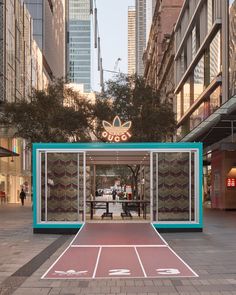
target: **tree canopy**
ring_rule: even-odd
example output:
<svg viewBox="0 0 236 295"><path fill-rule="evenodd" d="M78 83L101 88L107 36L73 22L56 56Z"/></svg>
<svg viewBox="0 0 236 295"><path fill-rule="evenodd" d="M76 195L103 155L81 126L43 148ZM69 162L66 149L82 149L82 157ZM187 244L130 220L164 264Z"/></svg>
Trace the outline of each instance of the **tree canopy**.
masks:
<svg viewBox="0 0 236 295"><path fill-rule="evenodd" d="M115 80L109 80L106 85L105 91L98 97L95 107L95 112L97 120L99 126L102 126L101 121L105 119L106 120L112 122L113 118L118 114L123 122L131 120L132 122L132 136L129 141L136 142L148 142L165 141L171 138L176 128L176 123L172 105L168 101L161 102L160 99L159 93L152 89L150 86L146 85L144 78L136 75L131 76L123 75L118 75ZM100 133L102 129L97 129L97 136L100 137Z"/></svg>
<svg viewBox="0 0 236 295"><path fill-rule="evenodd" d="M57 80L50 84L46 90L34 90L31 97L27 100L23 100L11 103L5 103L1 117L1 123L13 127L15 131L15 136L21 137L26 139L30 142L73 142L104 141L101 135L103 130L102 124L102 120L112 122L116 114L121 118L122 122L132 120L132 136L128 141L139 142L164 141L168 139L173 135L176 125L171 103L165 102L161 102L158 93L145 84L145 80L141 77L123 75L119 74L114 80L107 81L104 92L97 95L95 103L91 103L87 98L70 88L61 80Z"/></svg>

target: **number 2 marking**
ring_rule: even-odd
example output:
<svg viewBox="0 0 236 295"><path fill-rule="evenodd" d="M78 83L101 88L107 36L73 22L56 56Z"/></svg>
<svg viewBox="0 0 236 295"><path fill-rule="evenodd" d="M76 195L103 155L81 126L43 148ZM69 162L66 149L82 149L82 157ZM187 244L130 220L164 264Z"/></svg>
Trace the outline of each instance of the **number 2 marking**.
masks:
<svg viewBox="0 0 236 295"><path fill-rule="evenodd" d="M180 274L180 271L178 269L174 269L170 268L171 269L156 269L156 270L158 274L167 275L173 275Z"/></svg>

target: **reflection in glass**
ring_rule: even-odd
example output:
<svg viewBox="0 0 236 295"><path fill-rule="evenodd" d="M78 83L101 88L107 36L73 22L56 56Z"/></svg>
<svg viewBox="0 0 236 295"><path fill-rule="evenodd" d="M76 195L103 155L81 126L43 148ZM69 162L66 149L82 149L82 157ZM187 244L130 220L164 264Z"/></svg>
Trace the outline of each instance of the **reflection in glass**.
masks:
<svg viewBox="0 0 236 295"><path fill-rule="evenodd" d="M218 32L213 40L210 45L210 82L220 73L221 69L221 41L220 32Z"/></svg>
<svg viewBox="0 0 236 295"><path fill-rule="evenodd" d="M204 89L204 58L202 57L198 63L194 70L194 102L200 96Z"/></svg>
<svg viewBox="0 0 236 295"><path fill-rule="evenodd" d="M185 83L183 89L183 107L184 109L183 110L185 115L185 112L189 109L190 105L190 83L189 78Z"/></svg>
<svg viewBox="0 0 236 295"><path fill-rule="evenodd" d="M210 96L210 114L214 113L214 111L218 109L220 107L221 103L221 87L217 87L214 91Z"/></svg>
<svg viewBox="0 0 236 295"><path fill-rule="evenodd" d="M194 129L197 126L204 120L205 116L205 112L204 103L203 103L197 108L198 109L194 111L190 117L190 130Z"/></svg>
<svg viewBox="0 0 236 295"><path fill-rule="evenodd" d="M180 120L181 116L182 116L181 111L181 90L177 95L177 112L176 117L177 121Z"/></svg>

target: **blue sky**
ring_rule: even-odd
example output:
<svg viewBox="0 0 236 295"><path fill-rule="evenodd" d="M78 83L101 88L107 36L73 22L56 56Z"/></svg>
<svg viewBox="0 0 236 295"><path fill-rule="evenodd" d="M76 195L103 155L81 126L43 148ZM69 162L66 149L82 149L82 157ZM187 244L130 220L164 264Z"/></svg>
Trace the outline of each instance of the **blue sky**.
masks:
<svg viewBox="0 0 236 295"><path fill-rule="evenodd" d="M115 63L118 58L122 58L118 65L118 69L122 72L127 73L128 64L127 60L128 56L128 6L135 6L135 0L96 0L96 4L98 11L98 18L99 32L101 39L101 52L103 60L103 68L109 70L114 70ZM93 85L93 90L99 90L99 72L97 72L97 58L94 52L93 60L93 64L94 74L92 75ZM104 72L104 81L112 77L112 73Z"/></svg>

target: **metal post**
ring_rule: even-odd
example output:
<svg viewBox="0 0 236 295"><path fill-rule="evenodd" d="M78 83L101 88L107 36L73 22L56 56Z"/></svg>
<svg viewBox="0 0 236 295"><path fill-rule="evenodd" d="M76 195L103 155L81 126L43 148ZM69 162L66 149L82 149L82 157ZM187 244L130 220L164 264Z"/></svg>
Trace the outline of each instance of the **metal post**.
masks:
<svg viewBox="0 0 236 295"><path fill-rule="evenodd" d="M150 214L151 222L153 222L153 152L151 152L150 155Z"/></svg>
<svg viewBox="0 0 236 295"><path fill-rule="evenodd" d="M189 220L191 223L191 189L192 185L191 181L192 183L191 172L191 150L189 153Z"/></svg>
<svg viewBox="0 0 236 295"><path fill-rule="evenodd" d="M78 152L77 157L77 207L78 219L79 222L80 218L80 194L79 189L80 191L80 161L79 163L80 157Z"/></svg>
<svg viewBox="0 0 236 295"><path fill-rule="evenodd" d="M83 198L84 202L83 206L84 216L84 222L86 222L86 152L84 152L83 155Z"/></svg>
<svg viewBox="0 0 236 295"><path fill-rule="evenodd" d="M47 220L47 200L48 196L47 183L47 152L45 152L45 223Z"/></svg>

